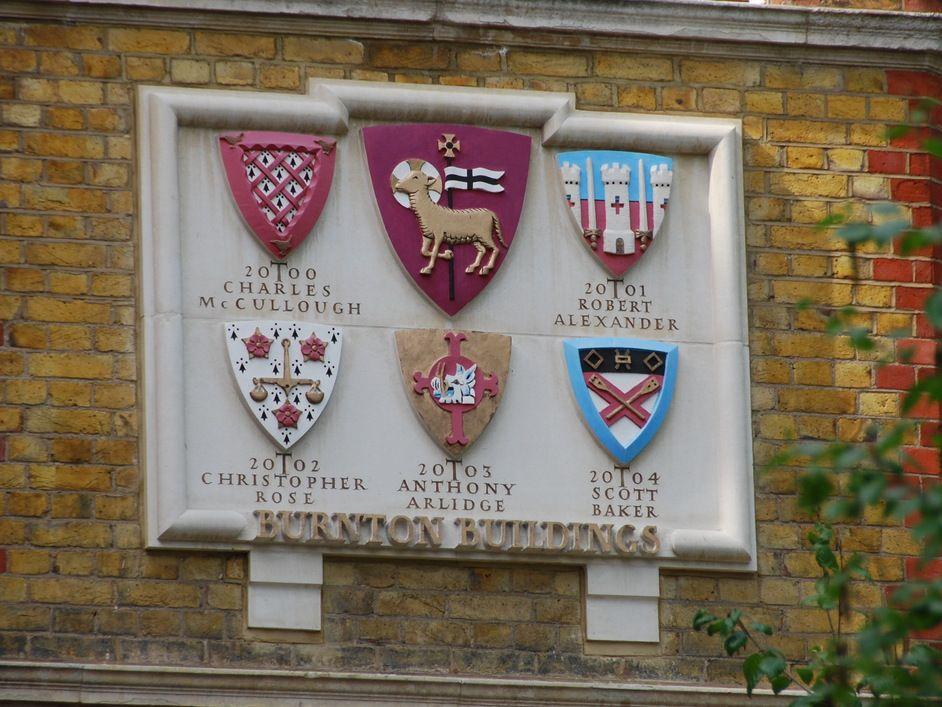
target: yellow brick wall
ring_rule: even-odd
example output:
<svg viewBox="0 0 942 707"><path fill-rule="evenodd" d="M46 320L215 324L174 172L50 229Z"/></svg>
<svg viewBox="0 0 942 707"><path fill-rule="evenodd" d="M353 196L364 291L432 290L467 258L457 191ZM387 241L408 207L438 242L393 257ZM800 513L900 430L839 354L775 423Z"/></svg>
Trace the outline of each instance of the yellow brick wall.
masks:
<svg viewBox="0 0 942 707"><path fill-rule="evenodd" d="M918 334L914 311L898 311L895 286L872 278L877 252L865 251L856 267L864 283L856 286L846 247L814 224L824 217L890 193L890 177L867 173L868 151L891 147L882 135L887 122L908 119L909 99L889 93L887 72L873 68L661 55L648 52L531 49L514 44L421 42L129 27L7 22L0 24L0 240L2 347L0 351L0 658L228 666L287 666L308 668L726 681L736 674L738 664L720 657L715 642L689 629L696 608L744 605L779 632L771 641L788 655L802 655L828 629L823 615L800 604L818 575L804 538L810 523L793 509L794 471L781 470L759 476L756 487L759 551L757 576L663 575L662 642L655 654L633 657L594 657L583 650L580 571L568 568L334 560L326 562L323 637L318 643L276 643L245 632L243 614L246 565L243 555L142 551L136 341L134 86L140 83L301 92L310 76L575 92L580 108L743 118L749 290L756 462L762 464L790 438L860 440L867 418L897 415L899 394L874 390L875 359L823 334L823 314L796 306L808 296L829 307L858 304L861 321L889 345L888 334L900 328ZM875 560L874 581L853 587L856 607L878 605L885 586L903 578L904 557L914 551L905 531L874 518L869 525L843 530L845 549L860 549Z"/></svg>

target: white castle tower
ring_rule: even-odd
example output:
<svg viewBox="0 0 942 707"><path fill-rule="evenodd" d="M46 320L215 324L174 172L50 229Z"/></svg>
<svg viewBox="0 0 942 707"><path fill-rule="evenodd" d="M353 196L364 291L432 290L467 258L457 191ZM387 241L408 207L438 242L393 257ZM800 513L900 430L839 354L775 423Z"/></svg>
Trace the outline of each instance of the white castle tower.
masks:
<svg viewBox="0 0 942 707"><path fill-rule="evenodd" d="M654 217L653 233L657 233L664 218L668 199L672 183L672 172L665 163L651 167L650 172L653 195Z"/></svg>
<svg viewBox="0 0 942 707"><path fill-rule="evenodd" d="M635 252L634 236L631 229L629 203L629 183L631 170L629 166L614 163L601 165L601 174L604 190L606 221L603 237L603 251L612 254L630 254Z"/></svg>
<svg viewBox="0 0 942 707"><path fill-rule="evenodd" d="M579 166L568 162L564 162L559 168L561 177L563 182L566 199L577 226L581 231L583 227L582 223L580 193L581 195L581 170Z"/></svg>

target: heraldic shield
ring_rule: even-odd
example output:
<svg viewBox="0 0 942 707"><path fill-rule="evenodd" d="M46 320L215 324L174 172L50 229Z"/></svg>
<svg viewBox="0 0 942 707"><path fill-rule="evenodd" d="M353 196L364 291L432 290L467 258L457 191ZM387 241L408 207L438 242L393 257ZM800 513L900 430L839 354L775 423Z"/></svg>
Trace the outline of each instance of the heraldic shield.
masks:
<svg viewBox="0 0 942 707"><path fill-rule="evenodd" d="M620 277L641 258L657 236L665 218L673 176L673 164L671 158L650 154L615 151L588 150L560 153L557 157L557 170L572 225L576 233L606 270L614 277Z"/></svg>
<svg viewBox="0 0 942 707"><path fill-rule="evenodd" d="M504 392L509 368L511 337L497 334L440 330L407 330L396 332L396 344L407 397L429 434L451 459L460 459L482 433L494 415Z"/></svg>
<svg viewBox="0 0 942 707"><path fill-rule="evenodd" d="M638 454L654 436L663 422L672 399L678 364L678 347L672 344L624 338L587 338L564 341L564 350L569 377L575 399L589 428L601 444L618 463L626 464Z"/></svg>
<svg viewBox="0 0 942 707"><path fill-rule="evenodd" d="M531 141L528 136L505 131L450 124L389 124L363 128L362 132L375 199L391 245L409 277L434 304L449 316L457 313L488 286L506 259L518 225L527 184Z"/></svg>
<svg viewBox="0 0 942 707"><path fill-rule="evenodd" d="M276 443L286 450L300 440L314 425L325 409L334 389L339 369L343 332L337 327L300 322L267 320L231 322L225 324L224 329L230 365L240 395L258 424Z"/></svg>
<svg viewBox="0 0 942 707"><path fill-rule="evenodd" d="M220 135L219 140L220 152L231 193L244 220L261 243L277 259L282 260L307 237L322 212L332 183L337 144L332 138L275 132L247 131Z"/></svg>

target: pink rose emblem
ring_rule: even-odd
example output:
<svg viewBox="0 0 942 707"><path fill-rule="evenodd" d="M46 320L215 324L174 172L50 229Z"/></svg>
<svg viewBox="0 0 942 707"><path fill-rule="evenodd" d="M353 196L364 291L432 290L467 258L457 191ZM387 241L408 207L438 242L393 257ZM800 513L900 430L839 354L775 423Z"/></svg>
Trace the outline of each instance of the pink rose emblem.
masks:
<svg viewBox="0 0 942 707"><path fill-rule="evenodd" d="M310 337L301 342L301 350L305 359L311 361L323 361L327 344L312 333Z"/></svg>
<svg viewBox="0 0 942 707"><path fill-rule="evenodd" d="M284 428L289 427L296 428L301 412L297 407L286 401L283 405L275 410L274 414L278 422L280 428Z"/></svg>
<svg viewBox="0 0 942 707"><path fill-rule="evenodd" d="M251 357L266 358L268 357L271 344L273 340L267 337L257 328L251 336L243 339L248 352Z"/></svg>

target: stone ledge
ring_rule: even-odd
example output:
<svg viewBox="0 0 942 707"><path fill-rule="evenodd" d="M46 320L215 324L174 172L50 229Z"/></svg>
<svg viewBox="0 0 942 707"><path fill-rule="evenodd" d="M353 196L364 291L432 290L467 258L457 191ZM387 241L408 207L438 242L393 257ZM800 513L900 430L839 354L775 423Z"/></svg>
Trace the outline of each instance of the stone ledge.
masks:
<svg viewBox="0 0 942 707"><path fill-rule="evenodd" d="M799 693L788 693L775 698L769 691L757 690L750 699L738 688L662 683L617 683L506 679L420 675L394 675L370 673L320 673L305 671L99 665L64 663L0 662L0 688L5 704L57 702L108 705L128 704L195 705L270 705L333 704L366 707L394 704L453 705L459 704L522 705L625 705L669 707L687 707L691 704L721 707L771 707L785 704Z"/></svg>

